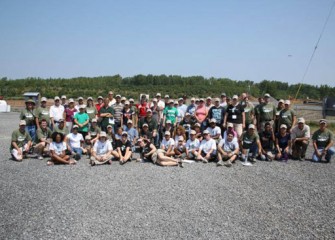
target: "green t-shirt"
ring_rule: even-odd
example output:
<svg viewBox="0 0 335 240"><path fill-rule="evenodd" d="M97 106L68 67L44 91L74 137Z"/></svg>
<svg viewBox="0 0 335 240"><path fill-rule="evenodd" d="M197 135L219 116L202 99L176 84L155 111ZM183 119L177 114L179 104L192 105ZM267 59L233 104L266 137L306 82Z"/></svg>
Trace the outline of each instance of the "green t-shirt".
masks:
<svg viewBox="0 0 335 240"><path fill-rule="evenodd" d="M20 114L20 120L24 120L26 121L26 125L29 126L35 125L36 111L35 109L31 110L32 111L25 109L23 109Z"/></svg>
<svg viewBox="0 0 335 240"><path fill-rule="evenodd" d="M316 131L315 131L312 137L313 140L316 141L317 147L320 148L325 148L329 143L331 141L334 139L334 135L329 129L325 129L325 131L321 131L320 129Z"/></svg>
<svg viewBox="0 0 335 240"><path fill-rule="evenodd" d="M50 121L50 113L48 108L47 107L43 108L44 107L38 107L36 111L36 115L38 118L40 122L43 118L44 119L47 121L48 124Z"/></svg>
<svg viewBox="0 0 335 240"><path fill-rule="evenodd" d="M65 136L69 134L69 132L68 128L64 126L63 129L61 129L57 126L55 126L54 131L54 132L58 132L63 134Z"/></svg>
<svg viewBox="0 0 335 240"><path fill-rule="evenodd" d="M24 146L28 141L32 141L32 139L27 131L24 131L23 133L18 130L14 130L12 134L11 141L12 142L16 142L16 143L20 148ZM13 149L14 148L11 143L10 148L11 149Z"/></svg>
<svg viewBox="0 0 335 240"><path fill-rule="evenodd" d="M89 130L91 136L97 136L95 135L100 134L101 130L101 128L97 126L93 127L92 125Z"/></svg>
<svg viewBox="0 0 335 240"><path fill-rule="evenodd" d="M109 108L102 107L100 110L100 114L107 113L111 113L114 117L114 109L111 107L107 107ZM107 117L102 117L101 126L102 128L106 128L107 126L111 124L112 125L109 121L110 119Z"/></svg>
<svg viewBox="0 0 335 240"><path fill-rule="evenodd" d="M243 133L241 137L242 141L242 145L243 149L250 149L253 144L257 141L259 140L259 135L257 133L253 133L251 136L248 132L249 131L247 131Z"/></svg>
<svg viewBox="0 0 335 240"><path fill-rule="evenodd" d="M82 113L78 112L80 113L75 114L74 119L76 119L79 124L82 124L88 120L89 120L89 117L87 113ZM88 123L82 127L80 127L79 126L78 131L83 132L88 132Z"/></svg>
<svg viewBox="0 0 335 240"><path fill-rule="evenodd" d="M252 116L253 116L255 111L253 106L249 104L248 103L244 109L245 115L245 119L246 125L251 124L252 122Z"/></svg>
<svg viewBox="0 0 335 240"><path fill-rule="evenodd" d="M44 129L38 128L36 132L37 137L36 141L39 142L40 142L42 138L47 138L45 139L51 138L52 132L52 130L48 128Z"/></svg>
<svg viewBox="0 0 335 240"><path fill-rule="evenodd" d="M261 105L259 109L260 119L261 122L270 121L275 119L276 114L276 110L275 106L271 103L267 103L266 105L265 103Z"/></svg>
<svg viewBox="0 0 335 240"><path fill-rule="evenodd" d="M86 113L88 114L90 121L94 118L96 117L97 111L95 107L94 106L92 107L86 107Z"/></svg>
<svg viewBox="0 0 335 240"><path fill-rule="evenodd" d="M291 109L285 110L287 109L284 109L280 111L279 116L279 127L282 124L286 124L286 126L291 127L292 127L293 119L296 115L295 111Z"/></svg>
<svg viewBox="0 0 335 240"><path fill-rule="evenodd" d="M177 108L168 106L168 107L165 108L163 112L163 113L166 117L166 121L169 120L173 123L171 124L174 124L176 120L177 114L178 116L178 112Z"/></svg>

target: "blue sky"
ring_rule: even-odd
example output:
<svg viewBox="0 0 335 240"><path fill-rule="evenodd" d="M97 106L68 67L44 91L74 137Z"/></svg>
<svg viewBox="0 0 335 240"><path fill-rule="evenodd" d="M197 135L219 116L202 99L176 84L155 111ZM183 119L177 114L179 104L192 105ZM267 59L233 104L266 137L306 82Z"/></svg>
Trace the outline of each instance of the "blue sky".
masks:
<svg viewBox="0 0 335 240"><path fill-rule="evenodd" d="M0 0L0 77L7 77L12 79L30 77L65 77L114 75L119 74L124 77L140 74L171 74L187 76L200 75L207 77L226 77L236 80L251 80L257 82L267 79L295 83L301 82L302 77L326 18L334 0L217 0L200 1L196 0L141 0L97 1L75 0L70 1L56 0ZM327 84L335 87L335 9L334 9L304 82L312 85Z"/></svg>

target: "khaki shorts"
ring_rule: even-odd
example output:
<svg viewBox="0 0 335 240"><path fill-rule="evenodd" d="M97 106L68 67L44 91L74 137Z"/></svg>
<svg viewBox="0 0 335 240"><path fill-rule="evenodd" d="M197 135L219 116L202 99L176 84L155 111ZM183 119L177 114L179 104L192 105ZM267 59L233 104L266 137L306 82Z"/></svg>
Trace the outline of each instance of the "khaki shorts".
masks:
<svg viewBox="0 0 335 240"><path fill-rule="evenodd" d="M157 151L152 154L152 159L153 163L156 163L157 161L158 155L159 153L163 153L165 156L166 152L166 151L162 149L158 149Z"/></svg>

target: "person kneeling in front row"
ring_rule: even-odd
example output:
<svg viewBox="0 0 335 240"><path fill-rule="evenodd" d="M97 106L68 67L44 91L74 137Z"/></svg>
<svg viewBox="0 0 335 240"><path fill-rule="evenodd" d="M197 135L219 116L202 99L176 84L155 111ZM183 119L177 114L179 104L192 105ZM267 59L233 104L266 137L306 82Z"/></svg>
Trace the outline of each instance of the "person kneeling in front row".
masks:
<svg viewBox="0 0 335 240"><path fill-rule="evenodd" d="M113 162L111 161L113 157L118 158L119 158L119 154L114 150L113 149L111 142L107 140L107 136L106 132L102 131L99 135L98 141L96 141L93 147L92 151L92 155L90 159L90 163L92 166L97 165L101 165L107 163L111 164Z"/></svg>
<svg viewBox="0 0 335 240"><path fill-rule="evenodd" d="M319 122L320 127L319 130L315 131L312 137L313 141L314 153L312 157L312 160L316 162L322 161L323 156L328 164L329 163L331 159L331 157L335 154L335 150L333 146L334 140L334 135L327 127L327 122L325 119L321 119Z"/></svg>
<svg viewBox="0 0 335 240"><path fill-rule="evenodd" d="M226 165L224 166L230 167L232 166L232 162L234 162L237 158L239 151L239 145L237 141L233 139L235 138L234 137L233 133L228 133L227 138L228 139L222 139L218 145L218 160L217 166L221 166ZM225 162L225 163L223 162L224 160Z"/></svg>
<svg viewBox="0 0 335 240"><path fill-rule="evenodd" d="M19 124L19 129L13 131L11 141L10 152L14 160L18 161L22 161L25 156L29 151L31 149L32 143L32 139L28 132L28 131L25 130L26 126L26 122L25 120L21 120Z"/></svg>

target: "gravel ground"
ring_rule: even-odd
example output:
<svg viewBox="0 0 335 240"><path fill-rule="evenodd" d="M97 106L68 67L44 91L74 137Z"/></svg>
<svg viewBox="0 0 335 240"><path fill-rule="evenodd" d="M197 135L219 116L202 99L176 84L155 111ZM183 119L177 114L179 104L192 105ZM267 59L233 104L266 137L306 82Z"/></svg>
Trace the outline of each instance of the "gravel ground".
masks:
<svg viewBox="0 0 335 240"><path fill-rule="evenodd" d="M286 164L279 162L258 162L252 167L244 167L238 162L232 168L218 167L212 163L206 165L201 163L187 164L184 168L172 167L168 168L132 162L123 166L118 164L90 167L86 159L82 160L75 166L46 166L46 161L28 159L21 163L10 161L9 146L11 133L18 125L18 113L0 113L0 147L1 151L0 168L1 193L0 198L0 239L178 239L335 239L334 214L335 210L334 173L334 163L326 164L290 161Z"/></svg>

